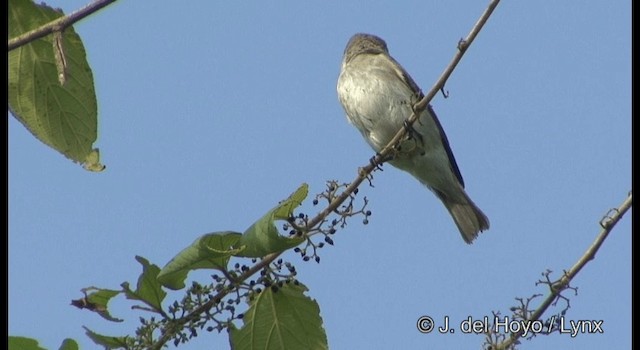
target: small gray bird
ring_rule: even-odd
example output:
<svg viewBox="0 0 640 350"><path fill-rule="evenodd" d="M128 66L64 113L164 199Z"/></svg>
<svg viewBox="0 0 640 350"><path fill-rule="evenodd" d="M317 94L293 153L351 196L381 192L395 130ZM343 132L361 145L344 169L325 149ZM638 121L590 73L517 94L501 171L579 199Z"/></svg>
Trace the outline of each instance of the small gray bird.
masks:
<svg viewBox="0 0 640 350"><path fill-rule="evenodd" d="M375 35L365 34L355 34L349 41L344 52L341 70L337 85L338 96L350 123L358 129L372 148L378 153L402 127L412 112L412 106L423 97L423 93L414 81L398 62L390 56L385 41ZM478 233L489 228L489 220L464 191L464 182L444 131L432 108L428 106L413 125L409 138L401 142L393 159L388 162L394 166L411 174L430 189L443 203L451 215L465 242L470 243L477 237Z"/></svg>

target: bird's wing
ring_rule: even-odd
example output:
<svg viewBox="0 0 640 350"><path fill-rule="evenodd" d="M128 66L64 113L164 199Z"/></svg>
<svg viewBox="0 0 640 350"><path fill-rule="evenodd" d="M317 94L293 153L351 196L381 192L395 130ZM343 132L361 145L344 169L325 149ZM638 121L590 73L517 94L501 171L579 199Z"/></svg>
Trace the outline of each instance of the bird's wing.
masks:
<svg viewBox="0 0 640 350"><path fill-rule="evenodd" d="M445 150L449 159L450 164L453 172L463 188L465 187L463 178L460 171L452 151L449 144L448 139L430 103L427 108L429 113L433 118L437 127Z"/></svg>
<svg viewBox="0 0 640 350"><path fill-rule="evenodd" d="M464 181L454 156L447 137L430 103L426 109L434 120L441 138L443 146L448 156L451 168L462 187L464 188ZM389 57L394 64L394 69L396 73L405 83L417 97L417 101L412 101L413 104L424 97L424 95L419 87L406 71L393 57Z"/></svg>

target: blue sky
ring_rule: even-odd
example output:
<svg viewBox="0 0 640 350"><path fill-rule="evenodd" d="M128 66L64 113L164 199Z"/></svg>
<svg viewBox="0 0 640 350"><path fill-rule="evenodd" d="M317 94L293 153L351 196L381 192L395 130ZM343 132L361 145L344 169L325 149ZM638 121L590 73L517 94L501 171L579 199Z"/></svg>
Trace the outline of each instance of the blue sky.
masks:
<svg viewBox="0 0 640 350"><path fill-rule="evenodd" d="M160 2L120 1L76 25L92 66L99 105L99 146L106 172L91 174L37 141L18 121L9 117L9 334L36 337L46 348L55 349L66 336L78 340L83 350L97 347L83 334L82 325L113 336L133 331L138 317L124 300L113 301L114 316L131 320L123 324L109 324L94 314L69 306L84 286L117 287L124 281L135 282L140 269L133 256L140 255L161 266L203 233L225 230L241 231L306 181L312 194L321 192L327 179L349 182L373 154L356 129L348 124L334 91L343 50L352 33L369 32L385 38L391 52L425 91L429 89L452 57L458 40L466 35L486 6L486 2L467 1L217 2ZM311 289L307 294L319 302L331 349L378 348L480 348L483 336L422 334L416 330L416 319L425 314L440 320L447 316L457 325L468 317L481 318L516 305L514 298L547 292L534 284L545 269L555 270L557 278L581 256L599 231L598 221L608 209L619 205L631 188L631 1L566 1L550 3L503 1L446 85L450 98L437 95L432 102L450 142L471 197L490 218L491 226L472 246L465 245L443 205L412 177L387 165L375 175L374 188L362 186L360 196L367 196L372 214L366 227L357 219L335 235L335 246L321 250L322 263L304 262L295 254L284 254L299 269L299 279ZM579 288L566 317L570 320L603 320L604 334L553 335L524 342L520 349L577 348L631 348L631 212L617 226L596 257L572 283ZM183 349L228 348L227 336L205 333ZM87 4L77 0L48 2L69 12ZM317 213L308 200L302 211Z"/></svg>

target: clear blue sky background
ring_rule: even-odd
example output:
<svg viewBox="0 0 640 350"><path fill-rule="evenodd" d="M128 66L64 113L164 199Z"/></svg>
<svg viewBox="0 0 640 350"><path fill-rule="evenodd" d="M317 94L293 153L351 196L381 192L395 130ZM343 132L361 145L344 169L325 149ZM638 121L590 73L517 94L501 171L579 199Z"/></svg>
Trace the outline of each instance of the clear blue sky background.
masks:
<svg viewBox="0 0 640 350"><path fill-rule="evenodd" d="M241 231L305 181L313 194L323 190L327 179L349 182L373 154L357 131L347 123L334 91L343 50L348 38L356 32L370 32L385 38L392 54L427 91L453 56L458 39L466 35L486 6L487 1L391 1L291 2L173 1L151 2L122 0L77 25L93 69L99 106L99 142L106 169L102 174L89 173L40 143L15 118L9 118L9 334L36 337L49 349L56 349L66 336L78 340L83 350L97 348L83 333L82 325L113 336L133 332L138 318L121 299L113 301L114 315L130 321L111 325L94 314L69 306L70 300L81 297L80 288L93 286L117 288L123 281L135 282L141 269L133 257L139 254L162 266L201 234L223 230ZM448 82L449 99L437 95L432 103L447 133L471 197L489 216L492 228L470 246L465 245L443 205L413 178L387 165L374 179L375 188L363 187L373 213L366 227L357 218L335 236L335 246L321 250L322 263L304 262L294 253L284 255L299 269L299 279L311 289L308 294L319 302L331 349L413 349L480 348L483 335L419 334L415 324L419 316L448 317L456 325L469 316L480 318L499 310L506 314L517 298L547 291L534 285L544 270L553 269L556 277L574 264L599 232L598 221L609 208L620 205L631 188L631 1L565 1L547 2L503 1ZM598 254L573 283L580 291L571 301L568 320L603 320L604 334L540 337L522 345L522 349L574 348L587 349L623 349L631 347L631 217L630 213L615 229ZM205 333L183 349L229 348L226 334ZM86 4L86 0L48 2L69 12ZM318 211L307 202L303 210L311 215Z"/></svg>

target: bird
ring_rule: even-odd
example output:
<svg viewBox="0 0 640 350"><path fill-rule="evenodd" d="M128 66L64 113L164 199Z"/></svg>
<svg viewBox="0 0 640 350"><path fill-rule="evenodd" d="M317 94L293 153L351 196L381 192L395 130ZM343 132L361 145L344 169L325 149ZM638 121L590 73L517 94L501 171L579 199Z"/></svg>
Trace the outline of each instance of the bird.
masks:
<svg viewBox="0 0 640 350"><path fill-rule="evenodd" d="M338 97L349 122L358 129L366 141L376 152L380 152L402 127L406 128L409 136L401 142L388 162L395 167L409 173L434 193L438 197L450 214L464 241L468 244L472 243L479 233L489 229L489 220L466 193L463 179L446 135L431 105L427 106L416 121L410 127L406 122L412 113L414 104L424 96L421 90L404 68L390 55L386 42L376 35L359 33L352 36L348 42L344 51L337 86Z"/></svg>

